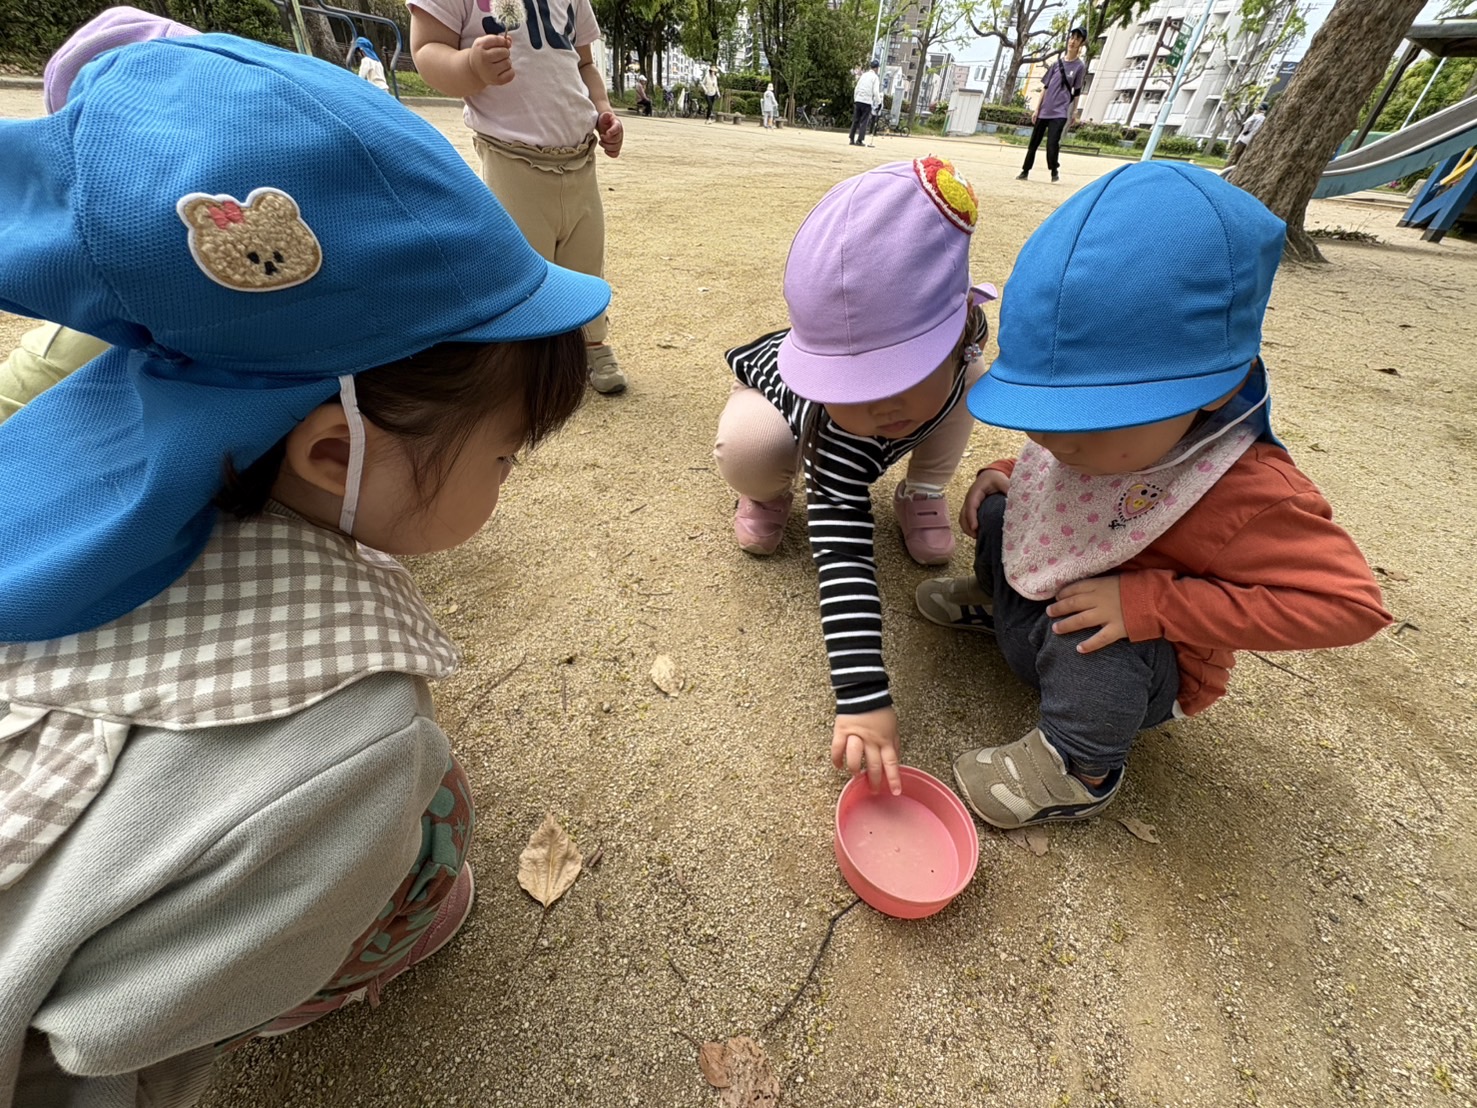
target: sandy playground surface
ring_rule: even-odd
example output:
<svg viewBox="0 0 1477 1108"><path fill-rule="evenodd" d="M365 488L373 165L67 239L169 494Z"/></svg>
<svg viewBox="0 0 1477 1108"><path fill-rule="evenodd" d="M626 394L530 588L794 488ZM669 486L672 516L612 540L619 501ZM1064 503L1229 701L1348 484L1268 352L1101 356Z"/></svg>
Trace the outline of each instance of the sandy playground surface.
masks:
<svg viewBox="0 0 1477 1108"><path fill-rule="evenodd" d="M831 814L841 780L827 762L831 707L804 531L797 516L777 557L758 562L732 545L731 495L713 471L710 441L729 383L721 351L786 321L779 281L790 238L808 208L837 180L874 164L936 150L955 160L983 198L973 273L1004 286L1022 240L1070 192L1119 162L1067 155L1062 186L1013 181L1021 151L984 142L889 138L857 151L838 134L629 118L627 154L603 162L616 343L633 385L622 398L592 396L568 429L516 472L497 520L464 548L413 565L430 602L467 655L463 670L438 690L441 717L476 786L478 903L459 941L390 988L378 1010L349 1009L292 1036L244 1049L222 1067L208 1106L717 1105L687 1042L757 1032L804 980L832 914L852 901L831 854ZM1470 488L1477 455L1477 244L1424 245L1388 211L1316 201L1310 222L1372 230L1383 245L1328 244L1331 266L1280 274L1266 333L1280 433L1381 572L1399 628L1349 651L1242 658L1228 697L1203 717L1142 736L1117 803L1101 819L1052 829L1042 857L983 827L976 881L940 916L905 924L860 908L841 920L813 987L783 1020L759 1033L793 1106L1471 1105L1477 1102L1477 788L1472 779L1477 639L1470 599L1477 514ZM908 762L944 778L958 749L1017 738L1033 721L1033 702L985 638L953 637L913 613L912 589L928 573L908 561L877 498L887 646ZM515 884L518 851L548 811L602 858L539 923L540 909ZM956 506L975 468L1018 449L1017 435L979 426L950 498ZM672 655L690 684L668 700L647 679L657 654ZM418 108L471 159L472 149L455 107ZM0 90L0 117L40 114L39 93ZM1133 838L1115 817L1135 817L1157 828L1158 845ZM6 347L26 324L0 316Z"/></svg>

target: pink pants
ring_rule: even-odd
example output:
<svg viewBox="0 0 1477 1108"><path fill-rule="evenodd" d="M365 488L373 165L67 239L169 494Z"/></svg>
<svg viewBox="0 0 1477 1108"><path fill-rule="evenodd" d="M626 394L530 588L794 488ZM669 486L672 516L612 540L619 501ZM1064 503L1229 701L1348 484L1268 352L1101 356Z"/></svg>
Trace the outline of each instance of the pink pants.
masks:
<svg viewBox="0 0 1477 1108"><path fill-rule="evenodd" d="M719 421L714 456L721 476L738 494L757 500L773 500L791 489L800 464L800 446L783 415L759 391L735 382ZM907 478L912 483L943 488L955 474L975 422L962 398L959 404L909 455ZM984 360L975 359L966 370L965 392L984 374Z"/></svg>

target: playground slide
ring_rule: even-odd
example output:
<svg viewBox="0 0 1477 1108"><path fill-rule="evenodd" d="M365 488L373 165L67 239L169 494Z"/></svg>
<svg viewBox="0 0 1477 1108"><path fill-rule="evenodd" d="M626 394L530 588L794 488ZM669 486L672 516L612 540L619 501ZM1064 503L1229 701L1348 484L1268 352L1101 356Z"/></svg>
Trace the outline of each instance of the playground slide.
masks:
<svg viewBox="0 0 1477 1108"><path fill-rule="evenodd" d="M1330 161L1313 194L1315 198L1335 197L1385 184L1436 164L1477 144L1477 95L1466 99L1403 129Z"/></svg>

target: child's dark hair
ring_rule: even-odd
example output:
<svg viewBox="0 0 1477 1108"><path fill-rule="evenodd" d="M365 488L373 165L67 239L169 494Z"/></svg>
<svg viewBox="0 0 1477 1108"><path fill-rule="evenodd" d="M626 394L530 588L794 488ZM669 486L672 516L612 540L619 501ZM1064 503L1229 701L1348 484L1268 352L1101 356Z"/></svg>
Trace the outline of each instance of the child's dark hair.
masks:
<svg viewBox="0 0 1477 1108"><path fill-rule="evenodd" d="M576 330L548 338L504 343L442 343L404 359L355 375L356 400L364 418L403 442L412 468L412 477L422 505L436 497L458 454L478 427L493 414L513 406L523 422L523 446L532 447L562 426L580 405L584 395L587 373L583 330ZM218 509L242 519L259 514L268 500L286 452L286 436L250 466L238 471L228 457L225 462L222 488L213 502Z"/></svg>

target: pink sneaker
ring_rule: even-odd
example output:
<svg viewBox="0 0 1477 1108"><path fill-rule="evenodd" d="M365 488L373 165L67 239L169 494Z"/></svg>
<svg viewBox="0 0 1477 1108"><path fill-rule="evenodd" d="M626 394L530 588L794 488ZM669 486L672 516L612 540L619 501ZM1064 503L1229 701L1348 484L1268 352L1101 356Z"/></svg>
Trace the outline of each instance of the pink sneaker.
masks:
<svg viewBox="0 0 1477 1108"><path fill-rule="evenodd" d="M921 493L904 496L904 482L898 485L894 499L895 514L902 531L906 549L915 562L925 566L941 565L950 561L956 546L951 517L944 496Z"/></svg>
<svg viewBox="0 0 1477 1108"><path fill-rule="evenodd" d="M742 496L738 500L734 522L734 531L737 542L741 549L751 554L762 556L772 554L780 544L793 502L793 492L787 492L778 498L762 501Z"/></svg>
<svg viewBox="0 0 1477 1108"><path fill-rule="evenodd" d="M475 894L473 875L469 865L464 863L450 892L442 902L433 921L413 947L407 957L394 967L373 978L360 988L321 1000L306 1002L257 1030L257 1037L273 1037L294 1031L349 1004L366 1001L374 1008L380 1003L380 991L391 981L409 969L424 961L447 944L461 928L470 912Z"/></svg>

